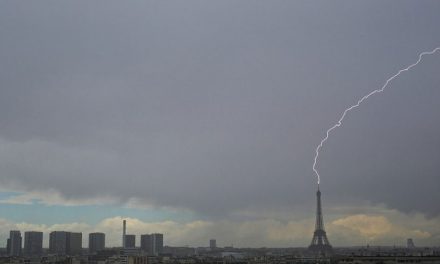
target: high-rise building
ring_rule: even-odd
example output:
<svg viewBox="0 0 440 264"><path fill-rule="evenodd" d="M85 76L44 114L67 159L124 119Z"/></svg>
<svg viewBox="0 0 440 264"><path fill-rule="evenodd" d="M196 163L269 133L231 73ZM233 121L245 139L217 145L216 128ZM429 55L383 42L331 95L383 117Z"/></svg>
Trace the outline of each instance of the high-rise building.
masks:
<svg viewBox="0 0 440 264"><path fill-rule="evenodd" d="M20 256L22 251L22 239L21 232L17 230L13 230L11 231L10 232L10 236L7 242L7 251L9 256Z"/></svg>
<svg viewBox="0 0 440 264"><path fill-rule="evenodd" d="M43 232L29 231L25 233L24 250L24 254L27 256L39 256L42 254Z"/></svg>
<svg viewBox="0 0 440 264"><path fill-rule="evenodd" d="M215 239L210 239L209 243L211 251L212 250L217 248L216 241Z"/></svg>
<svg viewBox="0 0 440 264"><path fill-rule="evenodd" d="M130 235L126 234L125 237L125 248L135 248L135 244L136 236L134 235Z"/></svg>
<svg viewBox="0 0 440 264"><path fill-rule="evenodd" d="M92 254L105 249L105 234L103 233L90 233L89 236L89 253L91 253Z"/></svg>
<svg viewBox="0 0 440 264"><path fill-rule="evenodd" d="M407 241L407 248L410 249L414 249L416 248L414 242L412 238L408 238Z"/></svg>
<svg viewBox="0 0 440 264"><path fill-rule="evenodd" d="M163 252L163 234L155 233L156 234L152 234L154 247L154 254L157 255Z"/></svg>
<svg viewBox="0 0 440 264"><path fill-rule="evenodd" d="M49 251L54 254L63 255L77 255L81 254L82 248L82 233L76 233L61 231L54 231L50 233L49 242Z"/></svg>
<svg viewBox="0 0 440 264"><path fill-rule="evenodd" d="M70 232L72 233L68 233L68 242L67 251L68 255L80 255L82 251L82 233L78 232Z"/></svg>
<svg viewBox="0 0 440 264"><path fill-rule="evenodd" d="M157 234L147 234L141 235L141 249L148 254L153 255L158 255L158 254L163 252L163 234L159 234L155 233Z"/></svg>
<svg viewBox="0 0 440 264"><path fill-rule="evenodd" d="M68 251L69 236L69 232L61 231L54 231L50 233L49 238L49 249L50 253L54 254L63 255L67 255Z"/></svg>
<svg viewBox="0 0 440 264"><path fill-rule="evenodd" d="M145 234L146 235L141 235L141 251L142 249L145 253L152 254L153 254L153 242L151 240L151 235Z"/></svg>
<svg viewBox="0 0 440 264"><path fill-rule="evenodd" d="M141 250L148 254L153 254L152 237L150 234L143 234L145 235L141 235L141 239L140 243Z"/></svg>

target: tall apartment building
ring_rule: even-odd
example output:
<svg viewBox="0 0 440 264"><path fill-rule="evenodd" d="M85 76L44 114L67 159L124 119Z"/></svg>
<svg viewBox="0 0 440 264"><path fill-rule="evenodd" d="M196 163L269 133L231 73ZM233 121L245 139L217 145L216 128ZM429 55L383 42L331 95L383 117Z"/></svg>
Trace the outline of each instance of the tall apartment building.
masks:
<svg viewBox="0 0 440 264"><path fill-rule="evenodd" d="M153 238L154 248L154 254L157 255L163 252L163 234L155 233L156 234L152 234Z"/></svg>
<svg viewBox="0 0 440 264"><path fill-rule="evenodd" d="M125 247L128 248L135 248L136 245L135 244L136 236L134 235L130 235L126 234L125 237Z"/></svg>
<svg viewBox="0 0 440 264"><path fill-rule="evenodd" d="M49 250L52 254L65 255L77 255L81 254L82 248L82 233L76 233L61 231L54 231L50 233L49 242Z"/></svg>
<svg viewBox="0 0 440 264"><path fill-rule="evenodd" d="M50 233L49 238L49 249L50 253L54 254L63 255L67 255L68 239L68 232L62 231L54 231Z"/></svg>
<svg viewBox="0 0 440 264"><path fill-rule="evenodd" d="M216 239L210 239L209 243L211 251L212 250L213 250L217 248L216 241Z"/></svg>
<svg viewBox="0 0 440 264"><path fill-rule="evenodd" d="M140 240L140 247L145 253L149 254L153 254L152 243L152 239L150 234L143 234L145 235L141 235Z"/></svg>
<svg viewBox="0 0 440 264"><path fill-rule="evenodd" d="M69 236L69 241L68 245L67 250L68 255L80 255L82 252L82 233L78 232L79 233L74 232L70 232L68 236Z"/></svg>
<svg viewBox="0 0 440 264"><path fill-rule="evenodd" d="M105 234L103 233L90 233L89 236L89 253L91 253L92 254L105 249Z"/></svg>
<svg viewBox="0 0 440 264"><path fill-rule="evenodd" d="M163 234L159 234L155 233L156 234L149 234L141 235L141 249L148 254L153 255L157 255L163 252Z"/></svg>
<svg viewBox="0 0 440 264"><path fill-rule="evenodd" d="M25 231L24 250L24 254L27 256L39 256L42 254L43 234L42 232L30 231L26 232Z"/></svg>
<svg viewBox="0 0 440 264"><path fill-rule="evenodd" d="M14 230L10 231L10 236L8 240L7 241L7 252L9 256L20 256L22 252L22 239L21 232L17 230Z"/></svg>

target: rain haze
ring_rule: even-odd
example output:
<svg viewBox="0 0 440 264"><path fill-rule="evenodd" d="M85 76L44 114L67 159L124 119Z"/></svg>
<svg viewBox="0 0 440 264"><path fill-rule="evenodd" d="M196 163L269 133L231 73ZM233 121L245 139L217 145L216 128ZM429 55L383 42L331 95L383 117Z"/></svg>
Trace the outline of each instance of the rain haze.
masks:
<svg viewBox="0 0 440 264"><path fill-rule="evenodd" d="M121 219L127 219L131 233L164 232L166 245L204 246L214 236L220 245L285 247L308 246L312 237L314 225L316 178L312 169L316 146L346 108L371 91L380 88L390 76L417 60L420 53L440 46L440 1L193 1L0 1L0 246L4 248L9 230L67 230L107 232L110 246L120 246ZM335 130L322 149L318 165L321 177L324 217L329 238L334 245L394 244L403 245L410 236L421 245L440 245L440 176L440 103L440 52L424 57L420 64L393 80L385 92L374 96L347 116L343 126Z"/></svg>

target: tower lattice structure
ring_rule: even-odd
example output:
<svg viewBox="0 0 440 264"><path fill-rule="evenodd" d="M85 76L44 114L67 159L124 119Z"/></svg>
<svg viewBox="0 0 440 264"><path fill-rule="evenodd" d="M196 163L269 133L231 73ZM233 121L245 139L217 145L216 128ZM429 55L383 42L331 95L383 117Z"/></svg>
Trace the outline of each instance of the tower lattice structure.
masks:
<svg viewBox="0 0 440 264"><path fill-rule="evenodd" d="M324 228L324 224L322 211L321 198L321 193L318 185L318 189L316 194L317 196L317 205L316 218L315 229L312 241L309 247L309 251L316 255L324 255L324 256L332 254L333 249L327 237L326 232Z"/></svg>

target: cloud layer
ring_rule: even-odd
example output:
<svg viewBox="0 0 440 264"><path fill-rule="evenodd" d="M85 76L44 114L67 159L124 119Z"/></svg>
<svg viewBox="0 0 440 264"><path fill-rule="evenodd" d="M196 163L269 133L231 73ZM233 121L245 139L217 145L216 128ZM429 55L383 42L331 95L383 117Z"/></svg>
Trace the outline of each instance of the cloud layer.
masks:
<svg viewBox="0 0 440 264"><path fill-rule="evenodd" d="M206 233L212 224L229 235L240 234L251 244L251 230L267 230L254 235L270 244L284 243L290 239L282 234L299 232L305 228L276 216L262 222L236 223L237 212L291 211L301 216L308 215L314 206L315 179L311 168L315 148L324 131L343 110L360 96L378 87L401 67L413 62L419 52L438 46L439 3L402 1L397 6L376 1L354 3L296 2L259 3L227 1L216 2L190 1L169 3L108 1L104 7L95 3L51 2L20 3L0 2L0 35L4 36L0 50L0 183L2 190L21 193L2 201L9 204L37 202L50 205L118 204L145 207L151 206L189 210L200 216L201 222L168 228L191 230L193 224ZM329 207L358 205L368 201L407 213L420 212L435 218L440 210L430 202L440 200L438 170L440 126L438 122L440 90L440 58L439 54L425 59L417 68L393 82L388 92L374 99L351 115L323 149L319 166L325 203ZM374 240L383 233L395 237L400 233L428 235L423 229L396 229L390 219L358 213L335 220L334 227ZM366 225L354 229L353 220ZM170 244L184 241L170 236Z"/></svg>

